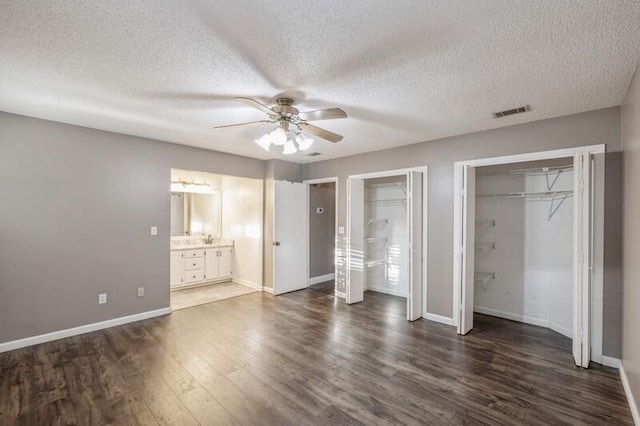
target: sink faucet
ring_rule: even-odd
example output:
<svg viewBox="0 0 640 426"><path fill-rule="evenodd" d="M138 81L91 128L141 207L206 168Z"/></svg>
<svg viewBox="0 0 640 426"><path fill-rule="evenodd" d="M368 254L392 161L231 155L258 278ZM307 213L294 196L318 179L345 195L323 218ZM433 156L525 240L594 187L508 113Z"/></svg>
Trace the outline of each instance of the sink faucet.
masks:
<svg viewBox="0 0 640 426"><path fill-rule="evenodd" d="M213 239L211 234L208 234L206 241L206 244L211 244L213 243Z"/></svg>

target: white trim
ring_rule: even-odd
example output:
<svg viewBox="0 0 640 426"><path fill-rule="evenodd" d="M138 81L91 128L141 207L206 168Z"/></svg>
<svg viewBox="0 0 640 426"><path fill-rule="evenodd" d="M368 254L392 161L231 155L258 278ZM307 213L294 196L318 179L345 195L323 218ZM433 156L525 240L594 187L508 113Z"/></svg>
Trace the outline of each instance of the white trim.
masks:
<svg viewBox="0 0 640 426"><path fill-rule="evenodd" d="M407 294L391 289L379 287L372 287L370 286L365 289L365 291L372 291L385 294L406 298Z"/></svg>
<svg viewBox="0 0 640 426"><path fill-rule="evenodd" d="M262 291L262 285L246 280L233 277L231 281L234 283L242 285L259 291Z"/></svg>
<svg viewBox="0 0 640 426"><path fill-rule="evenodd" d="M320 276L313 277L309 279L309 285L313 285L336 279L335 278L335 273L329 273L331 274L327 274Z"/></svg>
<svg viewBox="0 0 640 426"><path fill-rule="evenodd" d="M334 177L320 178L315 179L303 180L303 183L307 185L307 191L306 206L307 204L306 231L305 235L307 251L307 273L308 281L307 286L313 285L324 281L313 282L314 279L319 277L310 278L310 258L311 254L310 245L310 217L311 213L310 208L310 187L312 184L331 183L335 183L334 222L334 271L333 278L329 278L334 280L338 273L338 266L336 261L336 257L339 249L338 244L339 238L338 234L339 212L339 178L335 175Z"/></svg>
<svg viewBox="0 0 640 426"><path fill-rule="evenodd" d="M619 367L620 369L620 361L618 358L610 357L602 354L601 359L601 365L618 369Z"/></svg>
<svg viewBox="0 0 640 426"><path fill-rule="evenodd" d="M335 296L346 300L346 293L344 292L340 292L336 291L335 294Z"/></svg>
<svg viewBox="0 0 640 426"><path fill-rule="evenodd" d="M169 307L159 309L126 316L80 326L48 333L25 338L17 340L0 343L0 353L35 345L78 335L108 328L129 323L164 315L171 314L172 309Z"/></svg>
<svg viewBox="0 0 640 426"><path fill-rule="evenodd" d="M470 160L454 162L454 165L468 165L474 167L524 162L569 157L573 157L578 154L586 153L595 154L602 154L606 152L606 144L594 145L570 148L546 151L519 154Z"/></svg>
<svg viewBox="0 0 640 426"><path fill-rule="evenodd" d="M362 173L361 174L349 175L348 178L359 179L370 179L384 177L391 177L395 176L406 175L412 171L423 172L427 170L427 165L421 166L390 170Z"/></svg>
<svg viewBox="0 0 640 426"><path fill-rule="evenodd" d="M262 286L262 291L270 294L274 294L274 292L273 288L264 286Z"/></svg>
<svg viewBox="0 0 640 426"><path fill-rule="evenodd" d="M631 389L629 383L626 373L624 369L624 363L622 360L620 363L619 369L621 380L630 409L635 425L640 425L640 413L637 406Z"/></svg>
<svg viewBox="0 0 640 426"><path fill-rule="evenodd" d="M450 326L454 326L454 322L452 318L426 312L423 314L423 318L427 320L439 323Z"/></svg>
<svg viewBox="0 0 640 426"><path fill-rule="evenodd" d="M527 324L548 328L571 339L572 337L572 330L561 327L556 324L552 323L547 320L529 316L510 313L482 307L474 306L474 312L514 321L521 322Z"/></svg>

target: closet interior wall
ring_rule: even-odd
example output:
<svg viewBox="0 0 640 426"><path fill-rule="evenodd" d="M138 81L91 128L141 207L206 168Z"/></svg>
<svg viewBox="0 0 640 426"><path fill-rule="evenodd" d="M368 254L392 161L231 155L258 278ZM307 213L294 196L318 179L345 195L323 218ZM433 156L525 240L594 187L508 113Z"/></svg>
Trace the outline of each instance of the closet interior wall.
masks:
<svg viewBox="0 0 640 426"><path fill-rule="evenodd" d="M477 169L476 184L475 284L474 311L550 328L568 337L572 337L573 245L573 181L572 158L560 161L483 167ZM549 166L549 172L523 172L523 170L543 170ZM532 194L557 193L555 197L551 195L537 197ZM556 167L564 167L562 171L558 174Z"/></svg>
<svg viewBox="0 0 640 426"><path fill-rule="evenodd" d="M365 259L366 271L365 290L374 291L407 298L409 279L408 275L409 267L407 208L407 179L405 175L391 177L368 179L364 181L365 205Z"/></svg>

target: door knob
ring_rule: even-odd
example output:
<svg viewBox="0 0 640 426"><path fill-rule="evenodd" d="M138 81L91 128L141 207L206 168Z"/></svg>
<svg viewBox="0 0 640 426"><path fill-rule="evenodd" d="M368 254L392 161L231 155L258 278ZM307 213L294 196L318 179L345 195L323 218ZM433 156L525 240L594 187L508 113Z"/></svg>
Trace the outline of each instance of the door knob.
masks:
<svg viewBox="0 0 640 426"><path fill-rule="evenodd" d="M275 246L280 246L280 242L278 241L277 241L272 244Z"/></svg>

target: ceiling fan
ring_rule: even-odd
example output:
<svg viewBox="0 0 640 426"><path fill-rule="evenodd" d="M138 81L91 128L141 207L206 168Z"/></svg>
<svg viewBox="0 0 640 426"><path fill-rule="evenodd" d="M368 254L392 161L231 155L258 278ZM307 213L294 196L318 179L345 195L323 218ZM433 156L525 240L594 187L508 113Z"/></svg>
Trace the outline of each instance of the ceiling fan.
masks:
<svg viewBox="0 0 640 426"><path fill-rule="evenodd" d="M246 126L277 124L276 129L265 135L255 141L259 146L268 151L271 144L278 146L284 146L283 154L292 154L300 150L309 149L314 139L302 137L302 133L308 133L335 143L342 140L343 136L313 125L309 121L332 119L347 118L347 114L341 108L332 108L302 112L293 106L294 102L291 98L281 97L276 99L276 105L270 108L255 99L244 97L236 97L235 99L263 112L268 115L268 120L263 120L215 127L212 129L221 129Z"/></svg>

